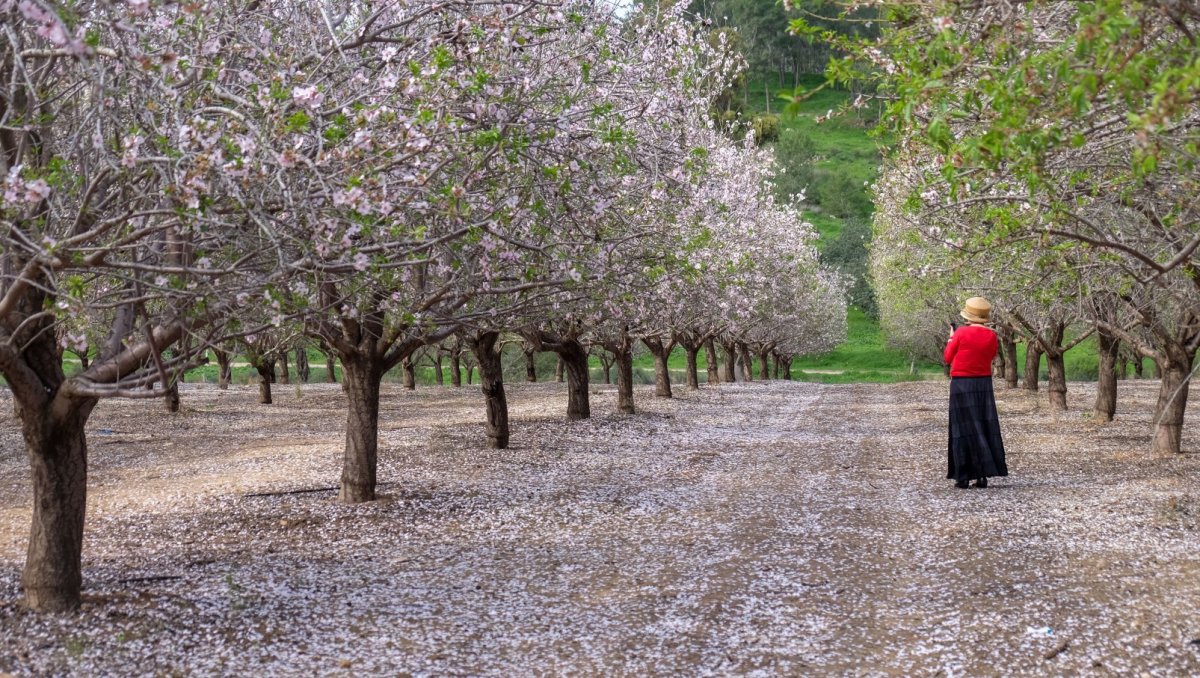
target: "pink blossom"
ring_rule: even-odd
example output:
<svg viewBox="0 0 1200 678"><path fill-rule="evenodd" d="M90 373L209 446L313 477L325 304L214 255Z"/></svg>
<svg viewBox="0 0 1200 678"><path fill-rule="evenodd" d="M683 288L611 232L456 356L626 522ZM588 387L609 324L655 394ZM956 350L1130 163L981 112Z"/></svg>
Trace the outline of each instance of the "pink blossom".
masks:
<svg viewBox="0 0 1200 678"><path fill-rule="evenodd" d="M292 92L293 100L298 104L311 110L319 108L326 98L315 85L306 87L295 87Z"/></svg>
<svg viewBox="0 0 1200 678"><path fill-rule="evenodd" d="M25 201L32 203L40 202L48 198L51 192L51 187L44 180L40 178L25 184Z"/></svg>
<svg viewBox="0 0 1200 678"><path fill-rule="evenodd" d="M122 143L124 150L121 160L121 165L128 168L134 167L139 154L140 146L144 141L144 137L137 135L126 136Z"/></svg>
<svg viewBox="0 0 1200 678"><path fill-rule="evenodd" d="M40 25L36 32L40 36L45 38L57 46L63 46L67 44L69 36L64 25L60 21L52 20Z"/></svg>
<svg viewBox="0 0 1200 678"><path fill-rule="evenodd" d="M40 23L48 22L54 20L54 16L39 5L29 0L24 0L18 4L18 8L24 17L31 22Z"/></svg>

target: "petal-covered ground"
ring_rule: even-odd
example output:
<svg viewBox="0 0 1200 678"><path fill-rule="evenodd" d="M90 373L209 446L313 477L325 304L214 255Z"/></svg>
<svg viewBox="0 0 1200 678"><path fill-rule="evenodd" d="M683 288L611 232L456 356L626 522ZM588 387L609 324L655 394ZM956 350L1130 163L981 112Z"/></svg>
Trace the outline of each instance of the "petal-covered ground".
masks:
<svg viewBox="0 0 1200 678"><path fill-rule="evenodd" d="M353 507L335 503L345 401L338 386L278 387L276 405L259 406L250 388L187 388L182 413L171 415L146 402L101 402L89 424L91 461L83 611L72 615L35 615L20 608L20 580L31 499L19 431L7 414L0 429L0 673L79 675L370 675L729 675L1182 675L1200 671L1200 454L1153 459L1147 453L1156 382L1123 382L1117 423L1099 426L1089 419L1092 386L1072 383L1071 412L1055 415L1039 393L997 391L1012 475L983 490L955 490L945 475L945 382L843 386L774 382L727 385L662 400L639 388L637 416L616 416L612 387L594 387L592 420L565 423L565 388L561 384L509 385L514 445L504 452L483 448L482 402L476 389L384 390L379 501ZM1188 430L1184 449L1196 451L1198 439Z"/></svg>

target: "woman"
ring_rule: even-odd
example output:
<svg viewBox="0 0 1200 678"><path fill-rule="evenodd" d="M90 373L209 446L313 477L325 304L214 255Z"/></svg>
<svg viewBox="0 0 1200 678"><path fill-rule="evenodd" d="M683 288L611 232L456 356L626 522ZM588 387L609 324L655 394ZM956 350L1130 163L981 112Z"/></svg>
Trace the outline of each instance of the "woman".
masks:
<svg viewBox="0 0 1200 678"><path fill-rule="evenodd" d="M986 326L990 318L991 304L983 297L972 297L966 301L960 315L969 323L954 331L945 349L944 358L950 369L951 379L949 409L948 478L956 481L955 488L967 488L970 480L975 480L975 487L987 488L987 477L1008 475L992 385L992 362L998 350L998 340L995 332Z"/></svg>

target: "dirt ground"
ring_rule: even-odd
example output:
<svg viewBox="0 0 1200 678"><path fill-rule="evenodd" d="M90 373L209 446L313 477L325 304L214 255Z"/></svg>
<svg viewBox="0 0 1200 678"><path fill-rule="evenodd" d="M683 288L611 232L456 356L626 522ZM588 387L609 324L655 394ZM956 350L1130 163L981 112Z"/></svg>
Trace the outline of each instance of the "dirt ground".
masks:
<svg viewBox="0 0 1200 678"><path fill-rule="evenodd" d="M88 425L92 466L84 561L85 607L76 615L33 615L18 605L31 498L24 455L6 394L0 403L0 673L50 675L864 675L1200 675L1200 453L1153 459L1147 452L1156 382L1123 382L1117 423L1101 426L1089 420L1092 386L1071 383L1070 412L1055 416L1043 393L997 391L1011 474L986 489L956 490L945 476L945 383L828 385L776 382L728 385L661 401L645 388L637 390L638 416L617 417L612 387L594 387L592 420L565 424L562 384L512 385L513 449L483 449L482 402L476 389L386 387L382 411L379 501L357 506L335 504L345 400L337 386L278 387L276 405L258 406L251 387L186 389L181 414L168 415L157 402L103 402ZM1185 432L1185 450L1200 451L1195 425Z"/></svg>

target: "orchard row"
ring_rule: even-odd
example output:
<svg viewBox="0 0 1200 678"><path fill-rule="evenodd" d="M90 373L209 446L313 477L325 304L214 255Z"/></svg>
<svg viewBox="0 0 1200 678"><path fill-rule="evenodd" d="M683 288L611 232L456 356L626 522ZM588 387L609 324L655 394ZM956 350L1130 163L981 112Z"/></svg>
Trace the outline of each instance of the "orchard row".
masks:
<svg viewBox="0 0 1200 678"><path fill-rule="evenodd" d="M557 352L568 374L571 418L588 416L586 346L604 346L620 365L622 409L632 410L627 370L634 341L664 353L675 342L694 353L711 341L781 359L833 346L845 333L844 282L820 265L798 206L773 199L770 153L722 135L707 118L712 103L742 66L724 39L678 10L647 6L634 12L584 0L487 2L461 0L160 2L0 0L4 31L0 46L0 219L0 372L12 390L32 467L34 516L23 584L28 604L37 610L71 609L79 603L87 470L85 423L100 397L161 397L212 349L267 356L287 337L302 335L336 355L344 370L349 407L340 500L360 503L374 498L381 377L423 349L456 340L476 357L489 407L489 440L501 448L508 438L497 352L502 336L520 336L532 350ZM68 376L62 366L64 350L87 358L86 368Z"/></svg>

